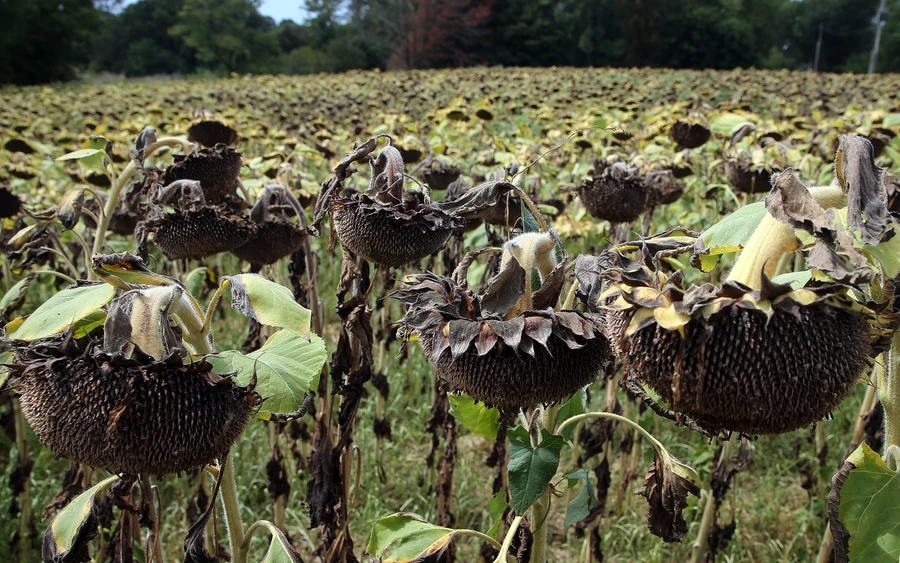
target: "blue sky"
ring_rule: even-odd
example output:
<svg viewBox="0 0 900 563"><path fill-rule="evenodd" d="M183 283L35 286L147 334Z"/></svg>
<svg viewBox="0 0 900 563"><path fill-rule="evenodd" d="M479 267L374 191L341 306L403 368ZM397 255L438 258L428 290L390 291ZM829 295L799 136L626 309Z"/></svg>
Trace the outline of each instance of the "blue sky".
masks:
<svg viewBox="0 0 900 563"><path fill-rule="evenodd" d="M306 16L306 12L302 8L303 0L262 0L260 8L260 12L264 15L271 17L277 22L286 19L291 19L298 23L302 22ZM123 5L127 5L133 3L138 0L125 0Z"/></svg>
<svg viewBox="0 0 900 563"><path fill-rule="evenodd" d="M301 7L303 3L302 0L262 0L260 11L263 14L271 17L277 22L286 19L291 19L298 23L305 19L307 13Z"/></svg>

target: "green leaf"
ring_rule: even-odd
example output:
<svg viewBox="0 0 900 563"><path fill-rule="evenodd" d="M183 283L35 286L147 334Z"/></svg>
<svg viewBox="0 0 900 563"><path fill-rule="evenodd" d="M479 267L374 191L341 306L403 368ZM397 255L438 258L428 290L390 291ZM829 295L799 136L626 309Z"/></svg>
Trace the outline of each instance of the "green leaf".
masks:
<svg viewBox="0 0 900 563"><path fill-rule="evenodd" d="M237 382L241 385L247 385L255 373L257 378L256 391L265 399L256 416L266 421L271 414L284 414L296 411L301 405L307 392L317 387L321 369L327 357L324 340L313 334L308 340L291 331L284 330L274 333L261 348L247 355L235 350L221 352L206 358L212 364L214 373L224 374L237 372Z"/></svg>
<svg viewBox="0 0 900 563"><path fill-rule="evenodd" d="M589 516L590 512L598 503L595 491L589 475L585 469L576 468L564 474L567 479L569 488L576 487L579 481L583 481L583 484L577 495L568 503L564 526L569 526L582 521Z"/></svg>
<svg viewBox="0 0 900 563"><path fill-rule="evenodd" d="M889 113L883 118L882 123L882 127L894 127L900 125L900 113Z"/></svg>
<svg viewBox="0 0 900 563"><path fill-rule="evenodd" d="M900 558L900 520L893 516L900 507L900 480L897 473L889 469L879 455L864 442L848 459L855 467L850 472L841 490L840 517L850 534L849 545L849 561L854 562L879 563L896 563Z"/></svg>
<svg viewBox="0 0 900 563"><path fill-rule="evenodd" d="M301 556L292 546L283 532L269 521L260 521L259 524L268 529L271 534L271 540L265 555L261 563L303 563ZM245 545L249 538L249 537L245 539Z"/></svg>
<svg viewBox="0 0 900 563"><path fill-rule="evenodd" d="M100 284L66 289L55 294L24 320L20 326L13 331L11 326L15 321L7 325L7 337L25 341L32 341L58 334L71 326L78 321L97 311L109 302L116 295L116 290L113 286L104 283Z"/></svg>
<svg viewBox="0 0 900 563"><path fill-rule="evenodd" d="M98 310L77 321L73 326L73 338L78 339L85 337L97 328L103 325L107 317L107 313L102 310Z"/></svg>
<svg viewBox="0 0 900 563"><path fill-rule="evenodd" d="M527 430L521 427L506 430L509 441L509 460L508 464L509 486L512 504L517 515L524 515L525 511L544 494L559 465L563 438L543 429L541 443L533 449Z"/></svg>
<svg viewBox="0 0 900 563"><path fill-rule="evenodd" d="M7 291L0 300L0 311L5 311L12 305L21 303L30 285L34 278L34 275L29 275L20 280Z"/></svg>
<svg viewBox="0 0 900 563"><path fill-rule="evenodd" d="M9 364L12 360L12 356L11 352L8 351L0 353L0 389L2 389L9 377L9 369L3 364Z"/></svg>
<svg viewBox="0 0 900 563"><path fill-rule="evenodd" d="M895 277L900 271L900 232L898 232L898 227L895 223L894 230L894 236L887 241L883 242L875 246L865 244L861 245L861 249L877 260L883 269L886 277L891 278Z"/></svg>
<svg viewBox="0 0 900 563"><path fill-rule="evenodd" d="M767 213L763 200L745 206L730 214L701 233L700 240L703 246L701 250L696 247L692 263L697 267L708 273L715 265L719 255L737 252L745 245Z"/></svg>
<svg viewBox="0 0 900 563"><path fill-rule="evenodd" d="M794 290L804 287L809 282L812 277L812 270L804 270L802 271L785 273L774 277L772 281L779 284L790 284Z"/></svg>
<svg viewBox="0 0 900 563"><path fill-rule="evenodd" d="M561 423L569 418L586 413L586 404L587 398L586 389L580 389L566 400L558 407L557 414L557 420ZM570 440L574 432L577 425L571 425L564 430L562 435L566 440Z"/></svg>
<svg viewBox="0 0 900 563"><path fill-rule="evenodd" d="M104 151L97 149L87 148L89 149L81 149L77 150L55 159L56 161L79 160L94 156Z"/></svg>
<svg viewBox="0 0 900 563"><path fill-rule="evenodd" d="M500 411L494 407L489 408L484 403L480 402L465 394L448 394L450 409L449 413L471 432L479 436L492 440L496 440L499 429Z"/></svg>
<svg viewBox="0 0 900 563"><path fill-rule="evenodd" d="M524 233L536 232L540 232L540 228L536 219L532 214L526 205L524 199L521 201L521 213L523 220Z"/></svg>
<svg viewBox="0 0 900 563"><path fill-rule="evenodd" d="M375 521L365 553L375 557L383 557L383 563L405 563L422 554L434 546L440 547L448 541L454 533L453 529L437 526L403 513L397 513Z"/></svg>
<svg viewBox="0 0 900 563"><path fill-rule="evenodd" d="M733 135L737 130L746 125L754 125L747 118L742 115L729 112L725 112L714 117L709 121L710 130L720 135L729 136Z"/></svg>
<svg viewBox="0 0 900 563"><path fill-rule="evenodd" d="M307 339L310 334L311 311L297 303L289 289L255 274L243 274L223 278L231 283L232 301L232 306L248 316L265 325L288 329Z"/></svg>
<svg viewBox="0 0 900 563"><path fill-rule="evenodd" d="M501 490L493 495L489 504L489 516L492 522L491 528L486 534L500 541L499 533L503 515L509 505L507 501L507 494L505 490Z"/></svg>
<svg viewBox="0 0 900 563"><path fill-rule="evenodd" d="M93 510L95 505L95 496L103 489L119 479L119 476L112 476L83 492L59 512L53 520L45 533L44 544L44 556L46 560L59 561L68 560L67 554L74 551L84 550L86 545L97 533L97 520Z"/></svg>

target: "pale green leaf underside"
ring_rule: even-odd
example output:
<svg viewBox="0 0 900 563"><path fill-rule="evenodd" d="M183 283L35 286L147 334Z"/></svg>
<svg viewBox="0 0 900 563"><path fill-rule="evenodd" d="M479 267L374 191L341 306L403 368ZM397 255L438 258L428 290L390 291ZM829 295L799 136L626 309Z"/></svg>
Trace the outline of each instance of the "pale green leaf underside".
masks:
<svg viewBox="0 0 900 563"><path fill-rule="evenodd" d="M50 524L53 538L56 543L57 553L64 553L70 550L75 539L77 532L89 515L94 504L94 497L101 490L120 478L116 476L112 476L102 481L79 495L59 512Z"/></svg>
<svg viewBox="0 0 900 563"><path fill-rule="evenodd" d="M374 524L366 551L370 555L376 557L382 557L384 563L403 563L415 558L437 543L443 540L454 533L453 529L433 525L403 514L398 513L377 520Z"/></svg>
<svg viewBox="0 0 900 563"><path fill-rule="evenodd" d="M494 407L488 407L483 403L475 401L472 397L462 394L452 394L448 396L450 403L450 414L471 432L478 436L492 440L496 439L499 428L500 411Z"/></svg>
<svg viewBox="0 0 900 563"><path fill-rule="evenodd" d="M243 274L224 278L231 283L232 305L245 314L265 325L288 329L304 337L308 337L310 333L311 311L297 303L289 289L255 274Z"/></svg>

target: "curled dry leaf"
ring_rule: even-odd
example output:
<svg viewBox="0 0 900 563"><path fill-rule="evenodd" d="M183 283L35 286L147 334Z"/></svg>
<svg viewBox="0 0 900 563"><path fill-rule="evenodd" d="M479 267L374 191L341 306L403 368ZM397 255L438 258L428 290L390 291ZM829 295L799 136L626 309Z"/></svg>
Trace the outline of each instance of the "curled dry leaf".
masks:
<svg viewBox="0 0 900 563"><path fill-rule="evenodd" d="M650 532L668 542L680 542L687 531L687 524L683 516L683 511L687 506L687 497L689 493L699 496L700 490L694 482L677 471L674 464L669 460L663 460L656 454L653 464L637 494L645 497L649 503L648 525Z"/></svg>

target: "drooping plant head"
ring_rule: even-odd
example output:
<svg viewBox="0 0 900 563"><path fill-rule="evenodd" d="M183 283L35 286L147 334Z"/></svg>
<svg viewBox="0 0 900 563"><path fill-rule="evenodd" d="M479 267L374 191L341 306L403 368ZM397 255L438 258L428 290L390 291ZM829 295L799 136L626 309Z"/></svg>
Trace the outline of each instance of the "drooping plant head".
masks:
<svg viewBox="0 0 900 563"><path fill-rule="evenodd" d="M333 227L344 249L371 262L390 267L400 267L434 253L444 245L454 230L465 227L468 220L485 216L499 203L502 196L513 191L522 193L518 187L506 181L490 181L471 188L457 199L444 202L433 202L427 189L420 192L403 190L405 176L402 157L397 149L389 144L376 157L372 156L383 136L370 139L345 155L334 170L334 178L323 184L315 209L310 232L317 236L319 227L327 214L331 214ZM353 164L367 162L371 168L368 189L362 193L347 189L346 182L356 170ZM533 203L526 197L526 204L533 207Z"/></svg>
<svg viewBox="0 0 900 563"><path fill-rule="evenodd" d="M416 335L428 360L451 388L512 413L523 407L563 400L598 376L609 355L609 344L602 335L599 318L569 310L556 310L565 279L566 253L558 263L555 254L556 245L563 246L554 232L527 233L506 242L499 271L488 282L484 294L475 294L467 288L466 271L480 251L469 252L451 279L428 273L410 276L406 287L391 295L410 307L402 322L404 335ZM540 283L536 291L532 289L532 271L537 272Z"/></svg>
<svg viewBox="0 0 900 563"><path fill-rule="evenodd" d="M873 355L884 347L893 320L877 313L882 307L868 302L861 292L871 281L895 276L898 264L886 247L894 227L887 220L879 174L865 139L843 137L838 157L836 186L806 189L792 170L778 176L765 203L756 204L755 217L745 208L700 235L695 242L695 265L711 268L710 259L743 246L742 253L725 283L718 287L709 283L681 288L682 272L669 276L659 270L659 252L648 251L650 243L659 247L667 237L636 244L645 259L636 263L614 250L596 259L593 270L606 284L601 293L587 266L580 269L596 310L606 310L608 333L630 376L650 385L675 411L692 418L710 430L731 430L753 434L786 432L820 420L852 390ZM792 251L805 258L807 271L791 272L780 258ZM755 221L755 228L747 229L747 222Z"/></svg>

